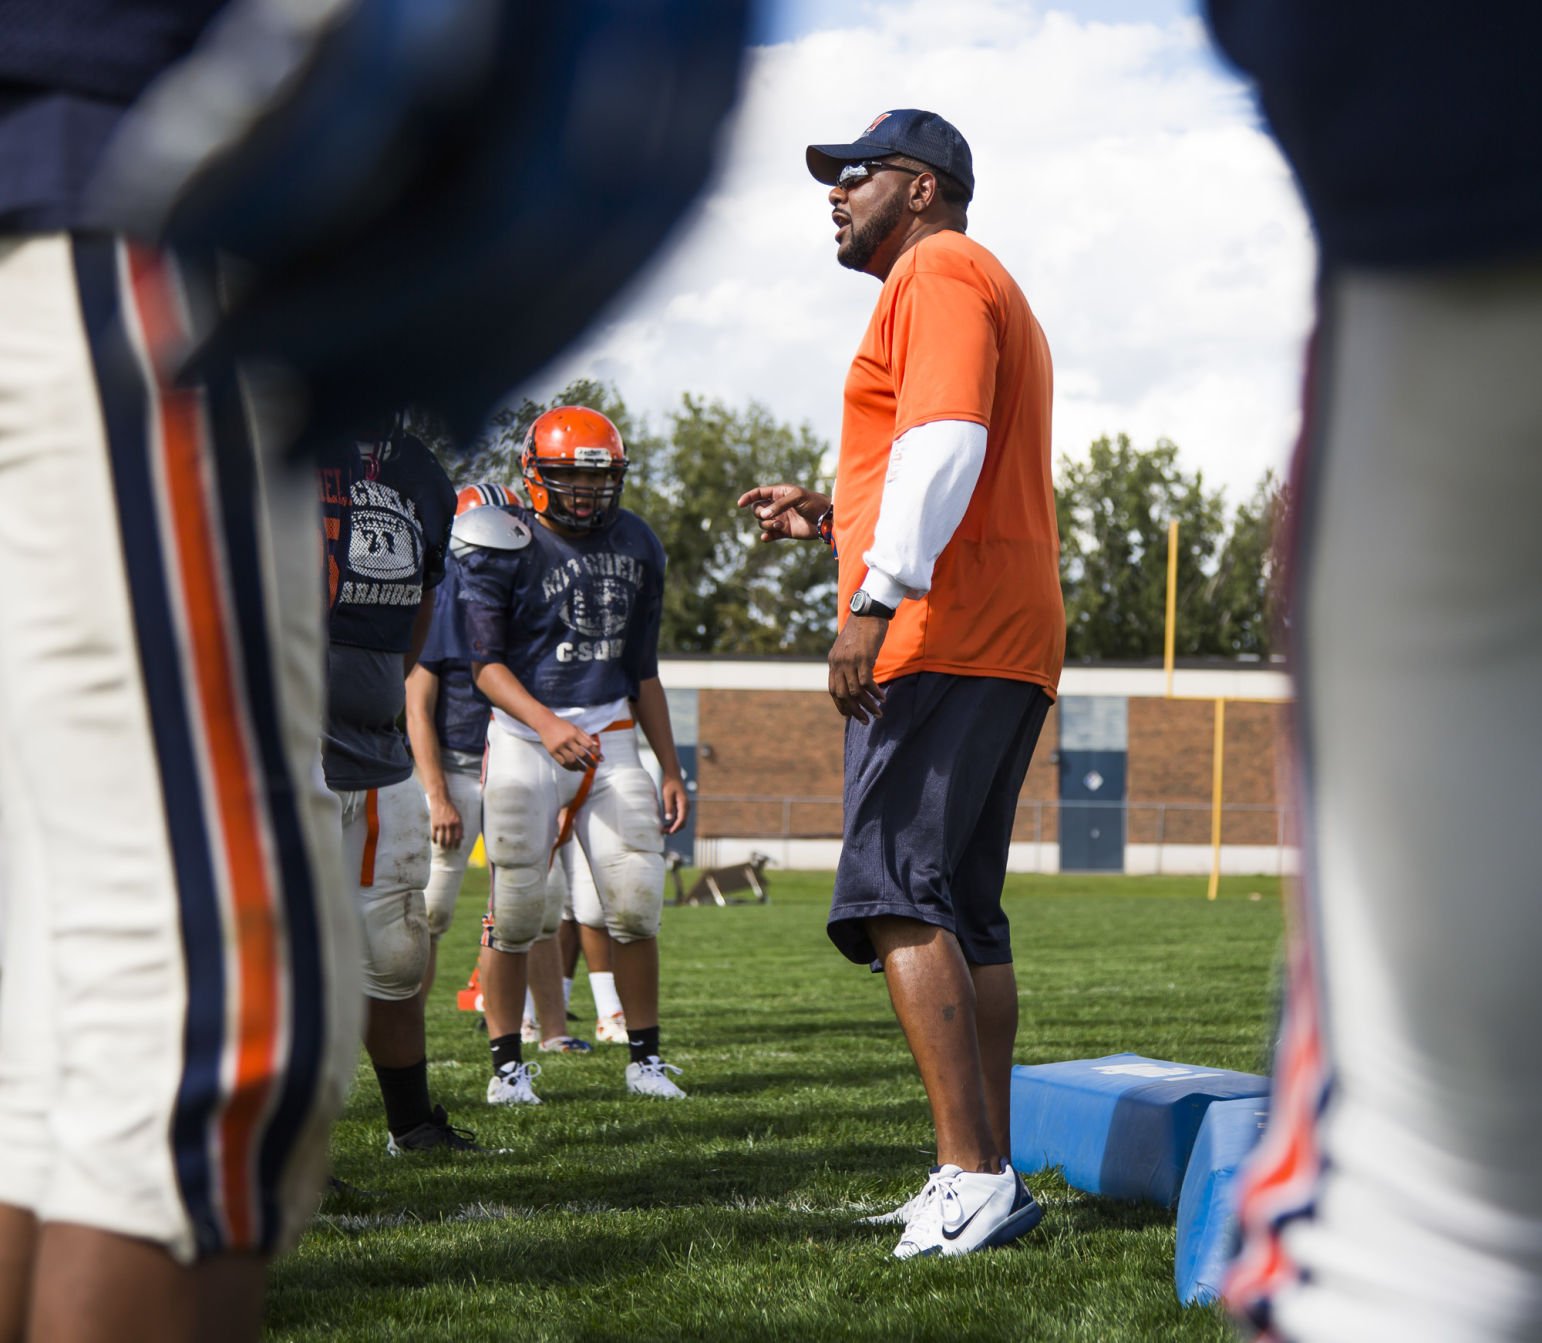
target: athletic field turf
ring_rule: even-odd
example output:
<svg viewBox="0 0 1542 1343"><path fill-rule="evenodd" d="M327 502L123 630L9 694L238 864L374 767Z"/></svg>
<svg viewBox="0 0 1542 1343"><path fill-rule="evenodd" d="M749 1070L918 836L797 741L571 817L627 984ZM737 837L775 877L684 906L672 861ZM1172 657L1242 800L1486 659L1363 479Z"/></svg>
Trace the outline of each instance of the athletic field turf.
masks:
<svg viewBox="0 0 1542 1343"><path fill-rule="evenodd" d="M684 1067L685 1102L646 1101L623 1094L624 1046L603 1046L587 1057L540 1055L543 1106L493 1110L482 1099L490 1070L485 1038L453 1002L470 969L486 878L472 872L442 955L428 1022L434 1097L496 1154L387 1158L377 1087L365 1063L332 1146L336 1174L366 1193L331 1196L297 1252L274 1269L267 1307L270 1337L289 1340L685 1339L850 1339L1221 1340L1232 1336L1218 1312L1178 1307L1172 1282L1173 1214L1160 1209L1092 1199L1050 1174L1030 1180L1047 1216L1018 1246L958 1259L901 1263L888 1256L898 1229L857 1225L858 1217L894 1206L919 1189L931 1159L926 1103L878 977L842 961L822 931L829 875L771 872L769 906L666 908L662 935L665 1057ZM1124 1052L1245 1070L1262 1070L1271 1022L1281 926L1278 880L1230 878L1210 905L1200 878L1011 877L1008 892L1021 993L1020 1063ZM573 1000L592 1039L592 1011L581 973Z"/></svg>

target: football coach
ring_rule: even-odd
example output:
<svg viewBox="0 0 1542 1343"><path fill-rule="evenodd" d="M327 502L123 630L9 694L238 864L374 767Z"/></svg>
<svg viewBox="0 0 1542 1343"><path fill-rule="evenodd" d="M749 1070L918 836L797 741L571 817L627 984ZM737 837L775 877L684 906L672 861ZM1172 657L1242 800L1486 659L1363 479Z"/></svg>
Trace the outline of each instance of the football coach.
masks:
<svg viewBox="0 0 1542 1343"><path fill-rule="evenodd" d="M954 1255L1007 1243L1037 1224L1042 1212L1009 1164L1009 1082L1019 1004L1001 895L1017 799L1061 670L1065 634L1050 456L1052 369L1047 341L1019 287L998 260L965 233L974 180L971 151L956 127L932 112L902 108L882 113L852 142L807 147L808 170L828 187L838 263L882 282L877 304L847 376L834 500L794 484L759 485L739 498L759 520L762 541L823 539L837 553L841 626L828 658L830 694L846 719L843 841L829 921L830 938L848 959L880 968L929 1098L937 1138L937 1165L918 1196L879 1220L905 1224L895 1256Z"/></svg>

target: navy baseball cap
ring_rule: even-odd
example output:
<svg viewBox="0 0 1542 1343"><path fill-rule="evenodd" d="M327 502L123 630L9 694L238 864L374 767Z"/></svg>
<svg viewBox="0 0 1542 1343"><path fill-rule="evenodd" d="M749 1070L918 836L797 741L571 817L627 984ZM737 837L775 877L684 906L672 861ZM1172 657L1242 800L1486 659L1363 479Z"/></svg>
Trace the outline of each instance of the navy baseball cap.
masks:
<svg viewBox="0 0 1542 1343"><path fill-rule="evenodd" d="M917 109L898 109L884 112L875 118L855 141L845 144L809 145L806 151L806 164L815 179L832 186L845 163L900 154L917 160L957 180L972 198L974 187L971 152L965 139L953 125L935 113Z"/></svg>

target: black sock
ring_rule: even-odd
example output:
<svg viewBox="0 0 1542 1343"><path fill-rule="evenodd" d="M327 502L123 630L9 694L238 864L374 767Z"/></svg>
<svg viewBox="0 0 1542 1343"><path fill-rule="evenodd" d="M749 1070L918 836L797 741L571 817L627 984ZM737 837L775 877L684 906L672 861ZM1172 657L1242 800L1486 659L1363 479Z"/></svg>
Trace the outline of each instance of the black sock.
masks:
<svg viewBox="0 0 1542 1343"><path fill-rule="evenodd" d="M658 1025L646 1028L628 1028L630 1061L638 1063L646 1062L650 1057L660 1057L660 1029Z"/></svg>
<svg viewBox="0 0 1542 1343"><path fill-rule="evenodd" d="M427 1083L426 1058L416 1064L394 1068L375 1066L375 1072L382 1096L389 1130L393 1135L400 1136L431 1120L432 1108Z"/></svg>
<svg viewBox="0 0 1542 1343"><path fill-rule="evenodd" d="M491 1040L490 1045L495 1072L502 1072L522 1063L521 1036L517 1031Z"/></svg>

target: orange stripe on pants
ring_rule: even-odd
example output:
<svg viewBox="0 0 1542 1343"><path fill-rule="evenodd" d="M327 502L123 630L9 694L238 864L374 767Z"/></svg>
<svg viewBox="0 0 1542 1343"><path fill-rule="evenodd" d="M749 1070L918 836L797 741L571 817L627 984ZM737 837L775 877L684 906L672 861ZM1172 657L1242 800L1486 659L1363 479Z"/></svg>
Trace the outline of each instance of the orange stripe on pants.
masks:
<svg viewBox="0 0 1542 1343"><path fill-rule="evenodd" d="M175 553L172 569L173 600L186 614L186 648L219 821L234 927L230 929L235 958L235 1062L230 1094L218 1123L220 1196L227 1215L231 1249L252 1248L257 1242L255 1191L258 1123L268 1105L276 1066L280 1022L279 949L275 913L277 894L270 882L255 775L237 692L238 672L226 639L234 624L221 583L223 568L210 532L219 523L207 508L210 462L205 408L201 393L169 385L158 377L151 450L160 454ZM175 348L183 329L166 261L152 252L131 247L127 252L134 307L148 351ZM219 954L215 949L193 949L195 954Z"/></svg>
<svg viewBox="0 0 1542 1343"><path fill-rule="evenodd" d="M369 789L366 794L365 810L366 822L366 837L360 871L360 884L364 887L371 887L373 883L380 827L377 789Z"/></svg>

